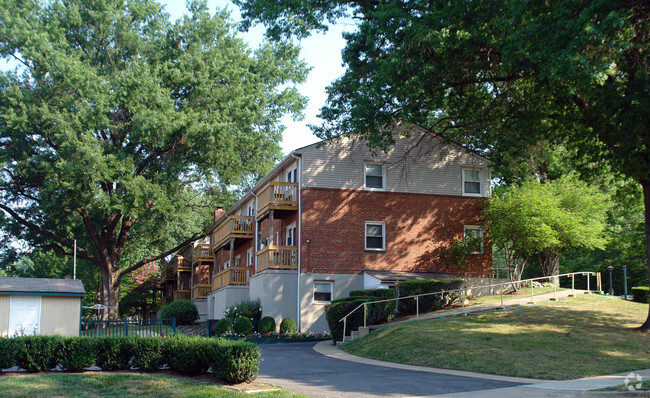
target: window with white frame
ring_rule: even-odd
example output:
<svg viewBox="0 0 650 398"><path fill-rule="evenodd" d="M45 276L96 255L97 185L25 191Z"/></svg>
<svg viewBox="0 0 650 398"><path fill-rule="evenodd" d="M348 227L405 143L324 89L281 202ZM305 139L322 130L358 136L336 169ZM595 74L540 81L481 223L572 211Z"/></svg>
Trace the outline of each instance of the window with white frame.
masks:
<svg viewBox="0 0 650 398"><path fill-rule="evenodd" d="M247 250L247 256L246 254L247 260L246 266L251 267L254 265L254 256L253 249L251 248Z"/></svg>
<svg viewBox="0 0 650 398"><path fill-rule="evenodd" d="M462 168L462 194L469 196L481 196L481 169L477 168Z"/></svg>
<svg viewBox="0 0 650 398"><path fill-rule="evenodd" d="M241 265L241 255L237 255L234 260L234 266L236 267L240 267Z"/></svg>
<svg viewBox="0 0 650 398"><path fill-rule="evenodd" d="M225 261L227 262L224 262L223 268L224 270L229 268L230 266L230 261Z"/></svg>
<svg viewBox="0 0 650 398"><path fill-rule="evenodd" d="M287 171L286 178L286 182L291 182L295 183L298 182L297 179L297 167L294 166Z"/></svg>
<svg viewBox="0 0 650 398"><path fill-rule="evenodd" d="M464 238L466 242L468 242L472 254L483 254L483 231L480 226L466 225L464 228Z"/></svg>
<svg viewBox="0 0 650 398"><path fill-rule="evenodd" d="M384 164L378 163L369 162L365 164L365 189L372 190L386 190L386 169Z"/></svg>
<svg viewBox="0 0 650 398"><path fill-rule="evenodd" d="M385 223L380 221L365 221L365 250L381 251L385 251Z"/></svg>
<svg viewBox="0 0 650 398"><path fill-rule="evenodd" d="M286 228L286 246L296 246L296 224L295 222L291 224Z"/></svg>
<svg viewBox="0 0 650 398"><path fill-rule="evenodd" d="M331 302L333 295L333 281L315 281L313 289L313 297L314 301L321 302Z"/></svg>

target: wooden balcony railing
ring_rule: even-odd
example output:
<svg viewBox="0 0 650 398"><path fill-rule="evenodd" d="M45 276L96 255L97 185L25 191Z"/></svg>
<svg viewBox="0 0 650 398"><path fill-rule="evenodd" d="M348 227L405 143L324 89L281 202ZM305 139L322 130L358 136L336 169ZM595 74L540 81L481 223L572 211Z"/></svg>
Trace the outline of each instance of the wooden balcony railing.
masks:
<svg viewBox="0 0 650 398"><path fill-rule="evenodd" d="M297 209L298 203L298 183L282 182L270 182L260 193L258 196L258 208L257 215L260 216L270 209L275 209L290 210Z"/></svg>
<svg viewBox="0 0 650 398"><path fill-rule="evenodd" d="M216 247L219 247L230 238L247 238L252 239L254 236L253 229L254 231L254 217L250 216L231 216L220 226L213 232L213 241Z"/></svg>
<svg viewBox="0 0 650 398"><path fill-rule="evenodd" d="M173 292L173 296L174 300L191 300L191 293L193 293L189 290L177 290Z"/></svg>
<svg viewBox="0 0 650 398"><path fill-rule="evenodd" d="M171 260L170 265L171 265L179 271L191 271L191 262L192 264L191 258L184 257L180 256L176 256Z"/></svg>
<svg viewBox="0 0 650 398"><path fill-rule="evenodd" d="M258 272L267 269L297 269L297 247L293 246L277 246L271 245L261 250L256 253L257 257Z"/></svg>
<svg viewBox="0 0 650 398"><path fill-rule="evenodd" d="M250 276L253 272L253 267L231 267L213 276L213 280L212 287L213 291L229 285L248 285Z"/></svg>
<svg viewBox="0 0 650 398"><path fill-rule="evenodd" d="M208 283L209 284L196 284L193 286L192 293L192 299L198 299L207 298L211 290L212 285Z"/></svg>
<svg viewBox="0 0 650 398"><path fill-rule="evenodd" d="M161 269L161 275L160 282L161 284L167 281L172 281L177 279L177 272L191 272L191 258L185 258L180 256L176 256L167 264Z"/></svg>
<svg viewBox="0 0 650 398"><path fill-rule="evenodd" d="M213 261L212 250L212 245L208 244L199 244L194 248L194 252L193 263L197 263L201 261Z"/></svg>

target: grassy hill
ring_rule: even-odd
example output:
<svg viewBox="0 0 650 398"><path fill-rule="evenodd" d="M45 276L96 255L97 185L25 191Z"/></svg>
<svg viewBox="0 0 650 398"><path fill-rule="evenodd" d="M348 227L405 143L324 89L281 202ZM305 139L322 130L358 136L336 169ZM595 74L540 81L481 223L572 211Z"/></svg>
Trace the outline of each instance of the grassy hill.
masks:
<svg viewBox="0 0 650 398"><path fill-rule="evenodd" d="M601 296L584 295L576 298L452 318L416 321L387 326L343 346L344 350L356 355L377 359L423 366L474 371L493 374L554 380L562 380L650 368L650 335L633 330L647 318L648 305Z"/></svg>

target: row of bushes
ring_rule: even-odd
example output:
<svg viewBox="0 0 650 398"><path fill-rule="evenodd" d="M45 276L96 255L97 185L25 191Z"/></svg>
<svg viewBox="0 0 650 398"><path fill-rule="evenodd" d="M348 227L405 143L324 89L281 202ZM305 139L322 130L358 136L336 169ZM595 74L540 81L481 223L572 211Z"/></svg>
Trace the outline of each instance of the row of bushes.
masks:
<svg viewBox="0 0 650 398"><path fill-rule="evenodd" d="M376 301L394 299L398 297L407 297L415 295L460 289L463 284L463 280L423 280L401 281L397 282L395 289L379 289L359 290L350 292L350 296L334 300L326 308L326 317L333 341L341 341L343 337L343 324L340 320L360 305L366 303ZM398 314L401 316L415 314L418 309L420 313L434 311L446 307L454 303L461 295L456 293L446 293L438 295L421 296L416 304L416 299L405 299L396 301L390 301L366 305L366 325L381 324L391 320ZM359 308L347 318L346 326L348 331L356 330L364 324L364 313L363 308Z"/></svg>
<svg viewBox="0 0 650 398"><path fill-rule="evenodd" d="M17 366L29 372L47 371L58 366L67 371L78 372L95 365L104 370L123 370L135 368L145 371L153 371L166 365L173 370L190 375L206 372L210 369L219 377L227 381L236 383L254 380L259 370L260 354L259 348L251 343L240 341L232 341L216 338L177 336L165 338L147 337L76 337L44 336L23 336L12 338L0 338L0 369Z"/></svg>
<svg viewBox="0 0 650 398"><path fill-rule="evenodd" d="M650 303L650 287L646 287L640 286L642 287L632 287L631 290L633 296L633 300L634 302L645 303Z"/></svg>
<svg viewBox="0 0 650 398"><path fill-rule="evenodd" d="M267 315L257 322L257 328L254 327L253 323L248 317L240 316L233 321L227 317L219 320L215 328L215 335L220 336L227 335L232 333L238 335L251 335L256 332L263 335L276 331L276 324L275 319ZM295 321L289 317L282 320L280 327L280 334L295 334L297 329Z"/></svg>

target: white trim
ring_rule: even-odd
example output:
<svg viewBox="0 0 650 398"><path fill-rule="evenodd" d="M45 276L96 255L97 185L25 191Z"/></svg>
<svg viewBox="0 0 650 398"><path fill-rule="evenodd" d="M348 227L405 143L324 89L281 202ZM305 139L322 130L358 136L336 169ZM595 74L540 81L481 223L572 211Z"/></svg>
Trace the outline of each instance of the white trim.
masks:
<svg viewBox="0 0 650 398"><path fill-rule="evenodd" d="M483 173L481 168L473 167L461 167L461 182L462 196L482 197L484 189L483 186L482 177ZM470 192L465 191L465 170L479 171L479 176L478 181L468 181L471 182L478 182L479 191L478 193Z"/></svg>
<svg viewBox="0 0 650 398"><path fill-rule="evenodd" d="M483 254L484 252L484 236L482 227L477 225L464 225L463 236L466 236L468 230L474 231L478 231L477 235L481 238L480 251L470 253L473 254Z"/></svg>
<svg viewBox="0 0 650 398"><path fill-rule="evenodd" d="M297 233L296 226L296 222L293 222L285 228L285 242L286 246L297 246L296 238L297 236L296 231ZM294 230L293 234L289 233L292 229ZM292 242L288 242L290 237L292 238Z"/></svg>
<svg viewBox="0 0 650 398"><path fill-rule="evenodd" d="M386 251L386 229L384 221L364 221L364 249L367 251ZM367 240L368 236L367 233L367 229L368 225L380 225L382 229L382 235L381 233L382 241L382 248L369 248L367 244ZM376 235L372 237L377 237Z"/></svg>
<svg viewBox="0 0 650 398"><path fill-rule="evenodd" d="M314 303L331 303L331 302L334 298L334 281L328 280L314 280L313 282L312 295L312 299ZM316 284L327 285L329 288L330 300L319 300L315 298L315 294L317 293ZM326 292L320 291L317 292L321 293L325 293Z"/></svg>
<svg viewBox="0 0 650 398"><path fill-rule="evenodd" d="M237 255L236 257L235 255L234 262L234 266L239 267L241 266L241 255Z"/></svg>
<svg viewBox="0 0 650 398"><path fill-rule="evenodd" d="M364 162L364 180L363 182L364 190L375 191L385 191L387 186L386 179L386 166L384 163L376 162L370 162L366 161L368 162ZM367 165L377 165L381 166L382 177L382 187L367 187ZM376 177L378 176L373 176Z"/></svg>

